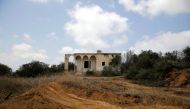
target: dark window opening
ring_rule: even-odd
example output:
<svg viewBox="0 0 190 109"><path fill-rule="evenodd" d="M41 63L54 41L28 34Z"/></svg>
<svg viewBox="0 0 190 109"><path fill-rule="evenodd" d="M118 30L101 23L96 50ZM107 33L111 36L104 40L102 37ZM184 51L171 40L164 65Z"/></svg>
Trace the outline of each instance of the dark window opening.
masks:
<svg viewBox="0 0 190 109"><path fill-rule="evenodd" d="M105 66L105 62L102 62L102 66Z"/></svg>
<svg viewBox="0 0 190 109"><path fill-rule="evenodd" d="M84 61L84 68L88 68L89 66L89 62L88 61Z"/></svg>

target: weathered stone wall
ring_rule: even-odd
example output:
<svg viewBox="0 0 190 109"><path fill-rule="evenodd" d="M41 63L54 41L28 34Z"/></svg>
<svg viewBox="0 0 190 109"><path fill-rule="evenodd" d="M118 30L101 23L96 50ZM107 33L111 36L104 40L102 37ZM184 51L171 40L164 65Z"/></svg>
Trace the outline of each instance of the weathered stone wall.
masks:
<svg viewBox="0 0 190 109"><path fill-rule="evenodd" d="M75 68L76 72L81 72L79 73L85 72L89 70L97 72L101 72L105 66L109 66L110 63L114 56L119 55L121 54L117 53L103 53L99 52L97 53L80 53L74 54L75 63L77 67L76 66L76 70ZM71 54L67 54L66 56L65 54L65 70L68 70L68 59L70 55ZM90 68L84 68L84 62L86 61L90 61L89 64L90 64ZM102 67L102 62L105 62L105 65L103 66Z"/></svg>
<svg viewBox="0 0 190 109"><path fill-rule="evenodd" d="M97 65L96 70L98 71L102 71L105 66L109 66L110 63L113 58L112 54L108 55L99 54L95 57L97 57L97 62L96 67ZM102 67L102 62L105 62L105 65L103 66Z"/></svg>

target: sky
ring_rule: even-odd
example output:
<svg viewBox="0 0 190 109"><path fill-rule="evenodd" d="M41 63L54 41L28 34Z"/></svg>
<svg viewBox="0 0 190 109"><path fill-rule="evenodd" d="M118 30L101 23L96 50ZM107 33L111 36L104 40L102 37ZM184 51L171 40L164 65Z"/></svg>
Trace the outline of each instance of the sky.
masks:
<svg viewBox="0 0 190 109"><path fill-rule="evenodd" d="M175 50L181 50L190 45L190 0L0 0L0 62L9 66L15 70L21 65L25 63L30 62L33 60L37 60L51 64L58 64L64 61L64 53L89 52L95 52L98 48L104 52L124 52L132 49L137 54L141 52L141 50L152 50L156 52L167 52Z"/></svg>

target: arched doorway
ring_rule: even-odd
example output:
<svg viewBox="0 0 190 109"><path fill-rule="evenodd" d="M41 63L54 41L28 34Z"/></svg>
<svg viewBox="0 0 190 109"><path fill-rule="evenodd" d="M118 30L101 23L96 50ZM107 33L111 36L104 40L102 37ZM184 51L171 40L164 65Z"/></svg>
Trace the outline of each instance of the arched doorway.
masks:
<svg viewBox="0 0 190 109"><path fill-rule="evenodd" d="M96 71L96 57L94 55L90 57L91 65L91 69L92 71Z"/></svg>
<svg viewBox="0 0 190 109"><path fill-rule="evenodd" d="M88 71L90 67L90 63L88 58L89 57L85 55L84 57L83 55L83 72L84 72Z"/></svg>
<svg viewBox="0 0 190 109"><path fill-rule="evenodd" d="M75 57L76 67L76 72L82 72L83 64L82 65L82 60L81 56L77 56Z"/></svg>
<svg viewBox="0 0 190 109"><path fill-rule="evenodd" d="M65 58L64 62L65 60L64 65L64 70L68 72L69 71L73 72L75 69L74 58L72 54L65 54Z"/></svg>

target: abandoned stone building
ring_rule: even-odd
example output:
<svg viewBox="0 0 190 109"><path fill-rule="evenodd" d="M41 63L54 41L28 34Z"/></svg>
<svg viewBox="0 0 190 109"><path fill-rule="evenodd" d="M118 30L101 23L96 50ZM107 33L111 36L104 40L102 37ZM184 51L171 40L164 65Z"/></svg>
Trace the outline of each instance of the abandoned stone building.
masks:
<svg viewBox="0 0 190 109"><path fill-rule="evenodd" d="M65 71L68 71L68 66L69 58L71 55L74 56L74 63L76 67L75 67L74 71L80 73L84 73L89 70L89 71L100 72L102 71L105 66L109 66L110 63L114 57L118 55L119 56L121 56L121 53L102 53L101 50L97 50L97 53L79 53L69 54L65 54L65 67L64 65Z"/></svg>

